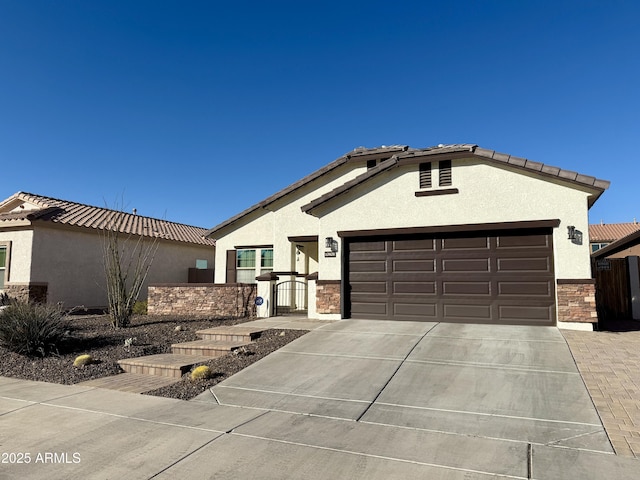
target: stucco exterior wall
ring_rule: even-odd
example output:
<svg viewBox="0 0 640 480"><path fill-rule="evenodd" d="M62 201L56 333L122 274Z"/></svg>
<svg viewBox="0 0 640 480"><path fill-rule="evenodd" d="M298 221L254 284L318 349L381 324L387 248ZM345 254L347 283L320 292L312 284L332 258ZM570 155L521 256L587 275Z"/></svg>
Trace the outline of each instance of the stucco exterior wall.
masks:
<svg viewBox="0 0 640 480"><path fill-rule="evenodd" d="M36 229L33 238L33 246L30 282L48 282L48 302L63 302L66 308L81 305L88 307L101 307L107 304L102 253L103 237L99 232L80 229L60 228L45 228L41 227ZM141 300L147 298L147 284L152 283L186 283L188 279L188 268L196 266L196 259L207 259L209 268L213 268L215 258L214 247L181 244L174 242L160 241L159 246L140 296Z"/></svg>
<svg viewBox="0 0 640 480"><path fill-rule="evenodd" d="M273 245L274 251L274 271L296 271L291 241L287 240L289 236L317 235L319 227L318 219L302 212L301 207L319 196L341 185L347 181L366 171L366 163L354 167L351 165L339 167L334 171L301 188L297 191L274 203L249 215L241 221L234 225L234 229L228 233L224 229L213 237L216 239L216 264L222 267L215 270L215 283L222 283L226 281L226 271L223 267L226 263L226 251L239 246ZM317 267L317 259L314 253L310 261L309 269L312 273Z"/></svg>
<svg viewBox="0 0 640 480"><path fill-rule="evenodd" d="M452 188L458 188L460 193L438 196L416 197L415 192L420 190L418 182L418 165L405 169L393 169L380 175L314 211L320 218L319 238L330 236L338 238L337 231L448 225L474 224L536 220L561 219L560 227L554 230L554 264L557 278L591 278L588 239L587 193L555 182L542 180L529 175L471 160L454 160L452 169L453 181ZM320 255L319 279L340 279L340 258L326 258ZM577 245L568 240L566 226L573 225L585 235L582 244Z"/></svg>
<svg viewBox="0 0 640 480"><path fill-rule="evenodd" d="M31 230L0 231L0 242L11 242L11 247L9 263L9 282L26 283L30 281L32 244L33 234Z"/></svg>

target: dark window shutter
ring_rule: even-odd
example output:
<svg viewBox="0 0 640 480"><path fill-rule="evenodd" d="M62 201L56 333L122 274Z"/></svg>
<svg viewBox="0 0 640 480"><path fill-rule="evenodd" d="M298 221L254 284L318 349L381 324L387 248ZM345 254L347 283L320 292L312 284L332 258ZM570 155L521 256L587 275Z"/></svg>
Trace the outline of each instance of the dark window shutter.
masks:
<svg viewBox="0 0 640 480"><path fill-rule="evenodd" d="M431 161L426 163L421 163L419 166L419 182L420 188L431 188L432 186L431 165Z"/></svg>
<svg viewBox="0 0 640 480"><path fill-rule="evenodd" d="M452 186L452 164L451 160L439 161L439 187L446 186Z"/></svg>
<svg viewBox="0 0 640 480"><path fill-rule="evenodd" d="M232 250L227 250L226 255L226 283L237 283L236 268L236 259L237 257L235 248Z"/></svg>

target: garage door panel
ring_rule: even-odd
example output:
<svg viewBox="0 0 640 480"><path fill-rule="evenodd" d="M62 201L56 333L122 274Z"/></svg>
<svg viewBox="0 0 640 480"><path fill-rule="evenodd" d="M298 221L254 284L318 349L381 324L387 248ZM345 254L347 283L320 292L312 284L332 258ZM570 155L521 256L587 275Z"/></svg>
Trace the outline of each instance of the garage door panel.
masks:
<svg viewBox="0 0 640 480"><path fill-rule="evenodd" d="M410 239L408 240L393 240L392 247L393 251L398 252L434 252L436 248L436 244L435 239Z"/></svg>
<svg viewBox="0 0 640 480"><path fill-rule="evenodd" d="M383 281L373 282L366 282L352 282L351 286L351 290L352 294L363 293L370 293L387 294L387 282Z"/></svg>
<svg viewBox="0 0 640 480"><path fill-rule="evenodd" d="M392 262L393 272L435 272L436 268L435 264L435 260L396 260Z"/></svg>
<svg viewBox="0 0 640 480"><path fill-rule="evenodd" d="M511 306L507 305L503 305L499 307L500 317L505 319L520 320L542 321L543 322L547 320L549 316L549 307L545 306L531 306L515 305Z"/></svg>
<svg viewBox="0 0 640 480"><path fill-rule="evenodd" d="M491 296L491 281L486 281L466 282L464 281L442 281L442 294L446 296L449 295L462 295L466 296L471 295L476 296L478 295Z"/></svg>
<svg viewBox="0 0 640 480"><path fill-rule="evenodd" d="M497 283L499 295L506 296L514 295L515 296L550 296L552 292L552 284L548 281L542 281L538 282L532 281L527 282L517 281L498 281Z"/></svg>
<svg viewBox="0 0 640 480"><path fill-rule="evenodd" d="M366 241L364 242L350 242L350 250L353 252L386 252L386 241Z"/></svg>
<svg viewBox="0 0 640 480"><path fill-rule="evenodd" d="M467 272L490 272L490 263L489 259L483 258L468 258L464 259L446 259L442 260L442 269L443 273L454 272L460 273Z"/></svg>
<svg viewBox="0 0 640 480"><path fill-rule="evenodd" d="M392 283L393 287L392 293L397 294L427 295L434 295L436 292L436 284L434 281L430 282L407 282L395 281Z"/></svg>
<svg viewBox="0 0 640 480"><path fill-rule="evenodd" d="M346 244L349 262L347 272L351 289L347 299L347 315L357 318L374 318L460 322L555 325L555 278L553 264L552 229L538 230L504 233L476 232L435 235L423 238L395 236L382 241L375 239L375 249L366 246L367 240L357 239L358 251L351 249L351 241Z"/></svg>
<svg viewBox="0 0 640 480"><path fill-rule="evenodd" d="M498 271L503 272L503 271L510 272L520 272L524 273L531 272L550 272L551 268L550 258L546 257L540 257L536 258L498 258L497 265Z"/></svg>
<svg viewBox="0 0 640 480"><path fill-rule="evenodd" d="M417 320L434 319L437 313L437 308L435 304L425 304L403 303L397 302L393 304L393 311L395 316L411 317Z"/></svg>
<svg viewBox="0 0 640 480"><path fill-rule="evenodd" d="M386 263L383 259L378 261L356 261L352 263L350 268L352 272L356 273L360 272L368 274L372 272L386 272Z"/></svg>
<svg viewBox="0 0 640 480"><path fill-rule="evenodd" d="M461 250L459 249L468 250L488 250L490 247L490 239L487 237L473 237L467 238L464 237L460 238L445 238L441 240L442 244L442 251L453 250Z"/></svg>
<svg viewBox="0 0 640 480"><path fill-rule="evenodd" d="M540 234L541 235L511 236L500 236L496 237L497 245L497 249L521 248L526 247L530 248L537 247L550 248L549 237L548 235Z"/></svg>
<svg viewBox="0 0 640 480"><path fill-rule="evenodd" d="M476 304L472 305L464 305L457 303L443 303L443 311L444 321L451 320L469 319L470 320L491 320L492 317L491 312L491 306L489 305Z"/></svg>

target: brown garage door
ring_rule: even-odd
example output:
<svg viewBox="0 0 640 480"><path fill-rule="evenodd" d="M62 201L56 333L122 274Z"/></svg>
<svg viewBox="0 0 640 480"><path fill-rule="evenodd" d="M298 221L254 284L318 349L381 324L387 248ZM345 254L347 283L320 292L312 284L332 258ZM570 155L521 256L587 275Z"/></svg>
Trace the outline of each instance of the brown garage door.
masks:
<svg viewBox="0 0 640 480"><path fill-rule="evenodd" d="M555 300L552 235L551 228L525 231L480 232L442 235L402 236L382 238L351 238L346 243L348 288L346 310L347 316L359 318L453 322L555 325Z"/></svg>

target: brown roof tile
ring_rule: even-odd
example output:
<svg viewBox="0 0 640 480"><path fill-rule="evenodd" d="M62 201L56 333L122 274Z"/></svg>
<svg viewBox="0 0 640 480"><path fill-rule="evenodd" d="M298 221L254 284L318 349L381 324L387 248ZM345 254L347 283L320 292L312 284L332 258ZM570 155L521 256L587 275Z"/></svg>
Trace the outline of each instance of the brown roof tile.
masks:
<svg viewBox="0 0 640 480"><path fill-rule="evenodd" d="M589 234L590 242L613 242L625 237L636 231L640 230L640 223L633 222L633 223L596 224L589 225Z"/></svg>
<svg viewBox="0 0 640 480"><path fill-rule="evenodd" d="M420 149L416 149L401 145L395 145L390 147L370 148L360 147L344 155L333 162L271 196L262 202L258 203L207 231L207 235L211 235L252 212L257 210L317 179L326 173L342 165L352 159L360 160L373 156L384 158L396 157L399 164L416 158L436 155L475 156L497 162L506 163L513 167L535 172L541 175L555 177L561 180L588 188L594 192L589 198L589 206L609 187L610 182L559 168L479 147L473 144L455 144L441 145ZM332 198L349 190L358 184L366 181L387 168L380 169L376 168L365 173L303 206L303 211L307 212Z"/></svg>
<svg viewBox="0 0 640 480"><path fill-rule="evenodd" d="M108 227L116 215L125 215L120 231L127 234L140 235L193 244L215 246L215 241L204 237L206 229L138 215L47 197L24 192L18 192L0 204L0 208L16 200L20 200L37 205L40 209L30 210L26 209L22 212L0 213L0 227L6 222L17 220L44 221L60 224L102 230Z"/></svg>

